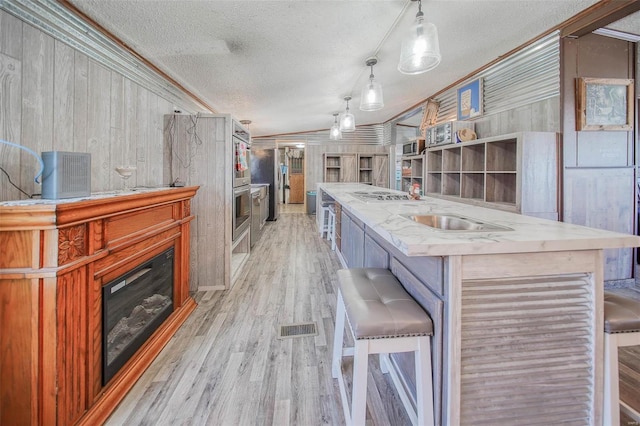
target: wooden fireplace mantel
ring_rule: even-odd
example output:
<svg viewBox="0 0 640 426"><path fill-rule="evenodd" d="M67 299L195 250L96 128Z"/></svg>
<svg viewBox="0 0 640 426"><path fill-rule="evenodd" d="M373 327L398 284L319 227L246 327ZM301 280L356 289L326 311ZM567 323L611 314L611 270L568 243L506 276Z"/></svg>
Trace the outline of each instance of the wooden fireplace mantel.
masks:
<svg viewBox="0 0 640 426"><path fill-rule="evenodd" d="M99 424L105 420L196 306L189 294L190 222L194 219L190 205L199 187L185 187L97 195L81 200L31 200L0 203L0 378L0 424L58 425ZM112 379L103 387L101 381L102 356L101 303L103 285L171 247L174 248L174 312Z"/></svg>

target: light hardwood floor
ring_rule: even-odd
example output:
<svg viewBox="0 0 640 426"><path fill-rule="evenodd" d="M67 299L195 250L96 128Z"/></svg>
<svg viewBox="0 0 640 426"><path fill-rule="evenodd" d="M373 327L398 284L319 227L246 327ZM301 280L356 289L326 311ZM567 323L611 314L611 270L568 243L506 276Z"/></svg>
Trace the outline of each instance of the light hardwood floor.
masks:
<svg viewBox="0 0 640 426"><path fill-rule="evenodd" d="M316 231L315 217L304 214L304 205L283 205L279 219L268 224L234 286L227 292L200 292L196 294L197 308L108 420L107 425L337 425L344 424L337 381L331 378L331 356L335 309L336 270L341 267L336 255ZM404 425L410 423L388 377L379 372L377 357L371 357L370 393L368 425ZM278 325L316 321L318 336L277 339Z"/></svg>
<svg viewBox="0 0 640 426"><path fill-rule="evenodd" d="M197 308L109 419L106 425L344 425L337 381L332 379L330 370L335 307L336 270L341 267L336 255L316 232L315 216L306 215L303 204L281 205L279 220L269 223L232 290L224 292L200 292L196 294ZM377 357L371 357L368 402L368 425L406 425L410 423L387 376L379 373ZM623 348L621 352L621 394L634 405L640 403L637 390L640 386L640 348ZM279 324L316 321L318 336L281 339L277 337ZM626 426L638 424L623 415L622 424ZM640 293L629 290L622 291L640 298Z"/></svg>

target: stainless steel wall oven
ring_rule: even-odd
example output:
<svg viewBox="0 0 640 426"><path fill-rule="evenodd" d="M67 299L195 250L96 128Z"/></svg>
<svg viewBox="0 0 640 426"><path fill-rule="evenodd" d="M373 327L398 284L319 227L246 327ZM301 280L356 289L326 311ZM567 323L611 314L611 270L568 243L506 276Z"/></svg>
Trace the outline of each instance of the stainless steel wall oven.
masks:
<svg viewBox="0 0 640 426"><path fill-rule="evenodd" d="M234 195L233 208L233 224L232 239L235 241L250 226L251 208L251 204L250 185L244 185L244 186L233 188Z"/></svg>

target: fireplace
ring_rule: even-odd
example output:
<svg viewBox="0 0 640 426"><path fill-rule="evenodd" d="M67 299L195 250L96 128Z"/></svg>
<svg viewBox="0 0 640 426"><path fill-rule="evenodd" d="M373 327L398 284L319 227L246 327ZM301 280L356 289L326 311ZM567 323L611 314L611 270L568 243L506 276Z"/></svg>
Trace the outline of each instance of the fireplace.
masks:
<svg viewBox="0 0 640 426"><path fill-rule="evenodd" d="M171 248L107 284L102 288L102 308L103 316L102 329L103 333L102 358L103 362L102 382L104 386L134 354L173 311L174 250Z"/></svg>

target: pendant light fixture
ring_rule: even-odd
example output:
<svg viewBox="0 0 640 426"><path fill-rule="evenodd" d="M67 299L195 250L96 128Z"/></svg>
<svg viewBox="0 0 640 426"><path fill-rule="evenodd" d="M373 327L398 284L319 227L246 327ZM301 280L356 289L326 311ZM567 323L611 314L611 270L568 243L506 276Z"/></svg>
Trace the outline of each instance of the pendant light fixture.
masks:
<svg viewBox="0 0 640 426"><path fill-rule="evenodd" d="M423 23L424 17L421 8L421 0L411 0L418 1L419 8L414 25L413 24L408 35L402 42L401 54L398 69L401 73L408 74L419 74L433 69L440 63L441 59L437 29L435 25L431 23Z"/></svg>
<svg viewBox="0 0 640 426"><path fill-rule="evenodd" d="M370 67L371 73L370 71L369 81L362 89L360 104L360 110L365 111L374 111L382 109L384 105L383 98L382 85L374 79L373 66L378 62L376 57L371 57L366 60L366 65Z"/></svg>
<svg viewBox="0 0 640 426"><path fill-rule="evenodd" d="M333 140L339 140L342 138L342 134L339 126L337 116L338 118L339 113L333 113L334 119L334 123L330 130L330 139Z"/></svg>
<svg viewBox="0 0 640 426"><path fill-rule="evenodd" d="M339 128L341 132L355 132L355 119L354 115L349 112L349 101L352 99L351 96L345 96L344 99L346 102L346 110L342 115L340 119L340 126Z"/></svg>

